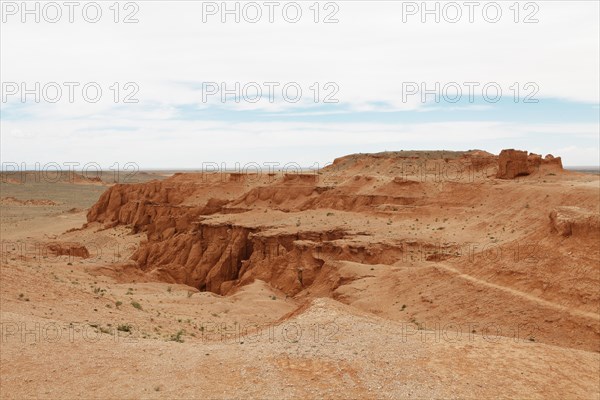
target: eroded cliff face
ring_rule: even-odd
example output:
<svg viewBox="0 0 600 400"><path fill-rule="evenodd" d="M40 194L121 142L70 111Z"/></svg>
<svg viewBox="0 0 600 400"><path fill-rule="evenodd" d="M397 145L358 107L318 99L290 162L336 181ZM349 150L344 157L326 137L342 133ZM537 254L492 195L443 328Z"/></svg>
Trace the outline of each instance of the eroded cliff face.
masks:
<svg viewBox="0 0 600 400"><path fill-rule="evenodd" d="M249 229L232 229L226 226L208 226L201 223L202 216L217 213L233 197L237 195L236 190L221 193L210 189L219 186L224 190L229 182L212 176L212 182L201 179L182 180L179 174L167 180L132 185L118 184L111 187L87 213L88 223L97 222L108 228L118 225L129 225L134 233L142 232L147 235L147 239L131 257L141 269L150 272L160 279L173 282L183 283L220 294L220 283L237 278L242 263L251 253L248 239ZM217 199L212 197L213 193L226 198ZM193 199L192 205L185 203Z"/></svg>
<svg viewBox="0 0 600 400"><path fill-rule="evenodd" d="M508 149L501 152L498 158L498 170L497 177L501 179L513 179L517 177L530 175L543 170L548 172L557 171L562 171L562 162L560 157L555 157L549 154L544 158L539 155L520 150Z"/></svg>
<svg viewBox="0 0 600 400"><path fill-rule="evenodd" d="M150 271L161 279L184 284L221 294L221 286L224 282L238 279L243 263L253 254L253 245L249 237L252 230L247 228L222 225L213 226L197 223L187 227L184 232L169 231L169 235L149 241L134 253L133 258L143 270Z"/></svg>
<svg viewBox="0 0 600 400"><path fill-rule="evenodd" d="M416 248L424 261L438 261L448 258L451 252L439 253L439 245L433 237L419 237L412 240L385 238L391 231L392 218L382 226L370 227L369 215L396 217L418 209L426 217L441 208L475 205L478 200L471 189L497 177L507 179L530 174L548 165L563 170L559 158L545 157L514 150L505 150L497 157L485 152L406 152L348 156L337 160L330 166L318 172L276 175L224 174L177 174L165 180L138 184L117 184L108 189L88 212L88 223L98 223L107 228L122 225L131 226L133 232L146 234L147 238L132 256L132 260L144 271L160 280L185 284L219 294L225 294L256 279L261 279L292 296L313 285L328 286L332 291L339 279L335 266L338 261L390 265L405 258ZM363 230L351 229L343 218L333 215L339 211L365 217ZM309 224L315 217L323 220L314 226ZM411 225L406 224L404 234L410 235ZM448 250L453 246L444 242L441 246ZM310 214L323 209L331 211ZM444 227L431 227L435 231Z"/></svg>
<svg viewBox="0 0 600 400"><path fill-rule="evenodd" d="M592 235L592 234L600 232L600 215L596 212L591 212L576 206L562 206L552 210L549 216L551 223L552 232L558 233L565 237L576 236L575 237Z"/></svg>
<svg viewBox="0 0 600 400"><path fill-rule="evenodd" d="M160 280L188 285L219 294L226 294L236 287L261 279L292 296L312 285L319 276L323 275L322 266L327 262L345 260L365 263L394 262L402 257L404 250L399 244L381 244L349 243L343 240L349 233L339 228L310 231L297 227L290 232L273 230L273 225L277 225L277 216L267 226L263 223L240 225L216 222L206 217L215 213L240 213L260 204L266 213L272 207L289 214L290 209L298 211L320 208L346 210L358 210L375 209L382 205L393 207L415 203L416 197L364 194L350 194L356 188L338 189L317 186L314 178L284 178L272 186L253 188L234 200L211 198L196 205L183 204L199 190L212 190L207 188L199 189L187 184L179 187L171 182L156 182L134 185L115 185L106 192L88 213L88 223L99 222L106 229L120 224L131 226L133 233L144 232L148 236L131 258L138 266ZM333 270L328 270L321 279L332 280ZM299 180L303 185L294 185Z"/></svg>

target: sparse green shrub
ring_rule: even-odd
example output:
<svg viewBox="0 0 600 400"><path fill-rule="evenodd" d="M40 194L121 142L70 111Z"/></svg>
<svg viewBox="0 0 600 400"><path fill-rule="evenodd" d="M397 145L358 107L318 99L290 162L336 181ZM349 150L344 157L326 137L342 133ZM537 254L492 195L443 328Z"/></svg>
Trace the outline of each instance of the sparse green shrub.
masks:
<svg viewBox="0 0 600 400"><path fill-rule="evenodd" d="M170 337L169 341L173 341L181 343L185 342L184 341L182 338L182 334L183 336L184 332L183 330L179 330L178 332Z"/></svg>

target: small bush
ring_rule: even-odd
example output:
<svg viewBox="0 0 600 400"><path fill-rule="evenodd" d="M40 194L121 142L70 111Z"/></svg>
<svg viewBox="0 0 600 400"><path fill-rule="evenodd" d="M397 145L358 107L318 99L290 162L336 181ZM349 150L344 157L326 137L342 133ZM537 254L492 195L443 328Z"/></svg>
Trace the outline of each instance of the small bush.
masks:
<svg viewBox="0 0 600 400"><path fill-rule="evenodd" d="M173 341L181 343L185 342L184 341L182 338L182 334L183 336L184 332L183 330L179 330L178 332L170 337L169 341Z"/></svg>

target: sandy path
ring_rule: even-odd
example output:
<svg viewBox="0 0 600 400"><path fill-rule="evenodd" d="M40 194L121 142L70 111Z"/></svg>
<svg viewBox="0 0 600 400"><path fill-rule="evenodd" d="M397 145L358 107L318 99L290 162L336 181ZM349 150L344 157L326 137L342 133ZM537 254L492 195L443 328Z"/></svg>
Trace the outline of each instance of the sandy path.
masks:
<svg viewBox="0 0 600 400"><path fill-rule="evenodd" d="M451 273L462 279L464 279L474 283L505 292L535 303L580 317L592 319L597 321L600 320L600 314L588 312L567 307L561 305L553 302L548 301L518 290L486 281L464 273L448 265L441 263L436 263L435 267Z"/></svg>

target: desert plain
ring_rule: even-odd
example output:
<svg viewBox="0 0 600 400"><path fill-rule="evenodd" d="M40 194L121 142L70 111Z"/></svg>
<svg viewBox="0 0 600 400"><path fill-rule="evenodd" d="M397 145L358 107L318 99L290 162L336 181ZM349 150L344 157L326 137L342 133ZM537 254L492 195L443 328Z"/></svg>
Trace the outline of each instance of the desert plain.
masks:
<svg viewBox="0 0 600 400"><path fill-rule="evenodd" d="M564 170L560 158L507 149L496 155L473 149L469 151L405 151L343 156L321 170L142 172L125 182L106 173L92 178L79 173L59 173L52 180L38 172L3 173L1 182L0 355L0 397L8 399L34 398L255 398L259 399L504 398L600 399L600 175Z"/></svg>

